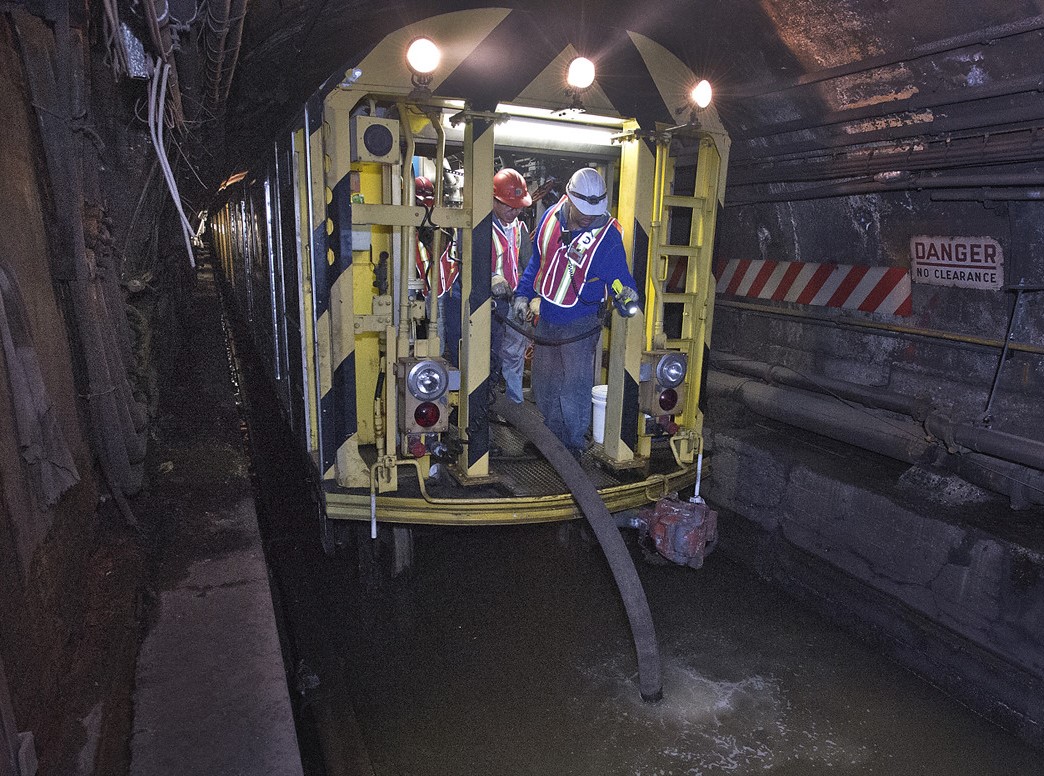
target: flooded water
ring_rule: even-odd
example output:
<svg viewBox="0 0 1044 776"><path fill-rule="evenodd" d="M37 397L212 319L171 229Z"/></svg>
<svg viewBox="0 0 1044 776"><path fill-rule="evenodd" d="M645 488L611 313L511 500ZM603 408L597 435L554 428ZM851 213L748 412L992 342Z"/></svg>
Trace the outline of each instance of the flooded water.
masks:
<svg viewBox="0 0 1044 776"><path fill-rule="evenodd" d="M555 525L496 529L427 529L418 537L416 574L409 586L371 591L347 584L348 566L325 581L322 651L306 659L324 668L319 679L350 695L350 706L338 700L342 713L354 710L373 772L387 776L540 775L550 774L663 776L711 774L929 774L933 775L1044 774L1041 753L1029 749L720 556L713 554L702 571L638 564L656 623L664 667L664 700L650 705L639 699L635 654L623 609L598 545Z"/></svg>
<svg viewBox="0 0 1044 776"><path fill-rule="evenodd" d="M304 762L308 776L633 776L864 774L943 776L1044 776L1044 756L983 720L716 552L701 570L637 563L651 608L663 660L664 699L653 705L639 699L635 652L622 605L600 548L578 524L478 529L418 528L415 571L408 585L386 584L375 591L360 583L355 552L327 559L319 547L317 518L290 444L266 425L252 427L259 509L277 608L281 615ZM276 417L279 411L256 392L249 403L259 417Z"/></svg>

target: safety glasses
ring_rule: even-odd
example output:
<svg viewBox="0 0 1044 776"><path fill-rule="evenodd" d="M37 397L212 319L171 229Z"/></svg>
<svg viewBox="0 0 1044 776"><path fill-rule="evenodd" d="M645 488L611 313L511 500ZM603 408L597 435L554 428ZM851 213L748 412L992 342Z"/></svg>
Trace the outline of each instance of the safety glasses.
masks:
<svg viewBox="0 0 1044 776"><path fill-rule="evenodd" d="M592 205L597 205L607 198L607 193L605 192L597 196L589 196L581 194L572 190L568 190L569 196L586 202Z"/></svg>

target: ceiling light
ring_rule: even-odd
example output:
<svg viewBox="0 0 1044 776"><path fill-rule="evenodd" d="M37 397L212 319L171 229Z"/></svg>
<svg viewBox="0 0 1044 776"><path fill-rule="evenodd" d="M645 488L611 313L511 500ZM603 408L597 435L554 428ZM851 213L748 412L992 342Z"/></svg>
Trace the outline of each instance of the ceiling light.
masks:
<svg viewBox="0 0 1044 776"><path fill-rule="evenodd" d="M567 76L567 82L570 87L580 90L584 90L588 88L593 84L595 76L595 66L589 59L582 57L577 57L569 65Z"/></svg>
<svg viewBox="0 0 1044 776"><path fill-rule="evenodd" d="M430 39L426 37L419 37L411 42L408 48L406 56L409 69L417 76L429 76L438 66L441 59L441 52L437 45Z"/></svg>
<svg viewBox="0 0 1044 776"><path fill-rule="evenodd" d="M693 102L697 107L702 109L708 107L712 100L712 88L710 83L705 79L699 82L693 89L690 96Z"/></svg>

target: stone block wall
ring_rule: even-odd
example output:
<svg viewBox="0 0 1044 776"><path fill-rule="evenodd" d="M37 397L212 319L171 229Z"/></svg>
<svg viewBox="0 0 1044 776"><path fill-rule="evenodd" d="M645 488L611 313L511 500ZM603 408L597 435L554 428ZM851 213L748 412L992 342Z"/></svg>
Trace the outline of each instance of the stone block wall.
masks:
<svg viewBox="0 0 1044 776"><path fill-rule="evenodd" d="M722 550L880 645L897 659L946 691L1034 743L1044 743L1044 531L1040 530L1041 510L1016 518L1003 500L952 477L923 471L768 421L748 419L712 427L705 495L721 514Z"/></svg>

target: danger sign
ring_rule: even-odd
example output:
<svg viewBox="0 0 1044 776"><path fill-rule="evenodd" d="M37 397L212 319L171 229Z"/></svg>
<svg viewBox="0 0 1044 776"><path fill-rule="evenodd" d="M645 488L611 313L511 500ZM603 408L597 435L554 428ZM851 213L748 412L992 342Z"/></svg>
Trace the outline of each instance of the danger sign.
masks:
<svg viewBox="0 0 1044 776"><path fill-rule="evenodd" d="M937 285L994 290L1000 289L1003 284L1003 251L999 243L991 237L929 236L918 235L910 238L911 276L917 282Z"/></svg>

